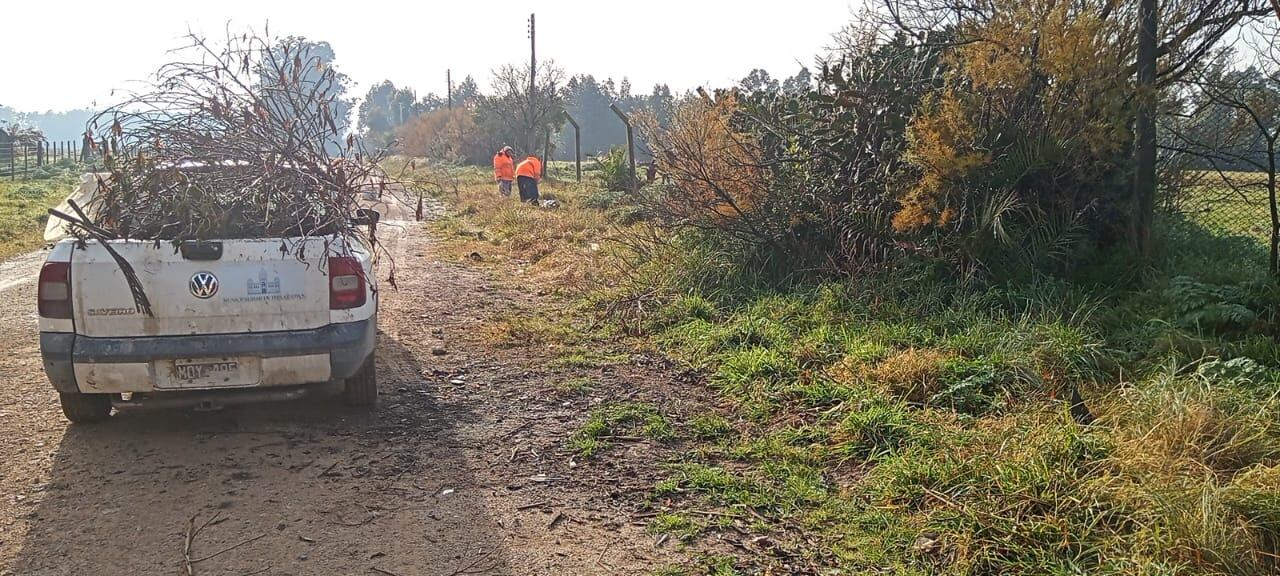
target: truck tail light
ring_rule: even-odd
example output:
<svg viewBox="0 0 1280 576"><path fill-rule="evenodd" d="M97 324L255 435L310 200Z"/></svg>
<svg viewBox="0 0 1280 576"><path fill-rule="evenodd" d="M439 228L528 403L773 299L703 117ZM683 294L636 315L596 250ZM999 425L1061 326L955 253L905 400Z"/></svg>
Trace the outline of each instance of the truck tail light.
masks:
<svg viewBox="0 0 1280 576"><path fill-rule="evenodd" d="M41 317L56 319L72 319L72 312L70 266L70 262L50 262L43 265L39 275L38 286L38 310Z"/></svg>
<svg viewBox="0 0 1280 576"><path fill-rule="evenodd" d="M339 310L357 308L366 304L365 274L357 258L346 256L328 258L330 297L330 310Z"/></svg>

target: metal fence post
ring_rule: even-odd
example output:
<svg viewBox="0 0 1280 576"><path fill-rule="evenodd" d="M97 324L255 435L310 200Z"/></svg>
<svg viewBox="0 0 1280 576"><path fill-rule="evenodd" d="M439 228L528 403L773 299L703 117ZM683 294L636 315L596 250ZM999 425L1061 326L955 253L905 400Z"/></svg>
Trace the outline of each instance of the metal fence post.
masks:
<svg viewBox="0 0 1280 576"><path fill-rule="evenodd" d="M564 116L573 127L575 140L575 158L576 180L581 183L581 157L580 134L580 127L576 120L565 110Z"/></svg>
<svg viewBox="0 0 1280 576"><path fill-rule="evenodd" d="M638 180L636 170L636 164L633 129L632 124L627 116L617 107L616 103L611 103L610 108L621 120L626 127L628 147L628 154L630 166L630 188L633 193L638 192Z"/></svg>

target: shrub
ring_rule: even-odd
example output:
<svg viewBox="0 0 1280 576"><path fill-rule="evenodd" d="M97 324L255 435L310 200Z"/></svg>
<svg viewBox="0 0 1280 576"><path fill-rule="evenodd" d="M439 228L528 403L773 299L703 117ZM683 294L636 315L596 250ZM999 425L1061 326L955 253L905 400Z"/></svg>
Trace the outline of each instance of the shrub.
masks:
<svg viewBox="0 0 1280 576"><path fill-rule="evenodd" d="M1256 297L1249 285L1216 285L1204 283L1185 276L1178 276L1171 280L1163 295L1174 308L1177 314L1177 321L1181 326L1215 332L1227 332L1247 329L1260 317L1257 309L1267 305Z"/></svg>
<svg viewBox="0 0 1280 576"><path fill-rule="evenodd" d="M452 162L466 161L473 163L483 163L491 157L494 151L484 149L486 145L471 111L465 108L443 109L432 111L413 118L396 130L396 137L399 141L399 149L402 154Z"/></svg>
<svg viewBox="0 0 1280 576"><path fill-rule="evenodd" d="M625 150L621 147L613 147L606 154L596 157L597 171L604 189L611 192L630 191L632 181L630 171L630 166Z"/></svg>
<svg viewBox="0 0 1280 576"><path fill-rule="evenodd" d="M1242 357L1228 360L1215 359L1204 363L1197 367L1196 374L1207 381L1217 384L1272 393L1277 392L1274 388L1277 381L1277 375L1276 371L1266 368L1250 358Z"/></svg>
<svg viewBox="0 0 1280 576"><path fill-rule="evenodd" d="M582 202L582 207L601 210L606 210L623 203L627 195L622 191L609 188L608 187L591 191L588 195Z"/></svg>

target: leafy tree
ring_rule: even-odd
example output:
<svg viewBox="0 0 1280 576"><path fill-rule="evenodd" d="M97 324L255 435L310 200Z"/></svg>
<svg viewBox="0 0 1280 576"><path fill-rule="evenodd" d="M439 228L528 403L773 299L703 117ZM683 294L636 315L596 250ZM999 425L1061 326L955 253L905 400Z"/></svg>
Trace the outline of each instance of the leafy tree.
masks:
<svg viewBox="0 0 1280 576"><path fill-rule="evenodd" d="M666 128L677 100L666 84L656 84L649 95L631 93L632 88L629 80L625 79L619 84L610 79L600 81L590 74L571 76L565 88L566 110L581 124L582 152L589 156L603 155L618 147L626 148L626 134L624 126L610 109L610 104L617 104L620 109L629 114L645 111L653 113L661 126ZM572 159L572 131L563 131L559 137L560 158ZM637 140L637 155L641 161L647 161L650 155L642 137Z"/></svg>
<svg viewBox="0 0 1280 576"><path fill-rule="evenodd" d="M371 86L358 108L357 130L361 136L381 146L387 145L395 129L430 107L434 109L433 95L428 95L421 102L417 101L413 91L407 88L399 88L388 79Z"/></svg>
<svg viewBox="0 0 1280 576"><path fill-rule="evenodd" d="M792 95L797 95L805 93L812 89L813 83L813 79L812 75L807 67L803 67L795 75L784 80L781 87L783 92Z"/></svg>
<svg viewBox="0 0 1280 576"><path fill-rule="evenodd" d="M599 155L617 146L625 146L625 130L608 106L618 98L605 84L598 82L592 75L579 75L569 79L566 88L566 110L581 124L581 145L583 153L589 155ZM561 149L571 154L572 148L571 134L566 133L561 136Z"/></svg>
<svg viewBox="0 0 1280 576"><path fill-rule="evenodd" d="M748 75L739 82L739 86L746 92L750 94L763 93L775 93L779 91L780 87L779 83L771 77L769 73L762 69L753 69Z"/></svg>
<svg viewBox="0 0 1280 576"><path fill-rule="evenodd" d="M429 93L417 101L414 106L415 114L419 115L431 112L436 110L448 108L446 98L440 96L434 93Z"/></svg>
<svg viewBox="0 0 1280 576"><path fill-rule="evenodd" d="M647 109L652 112L660 126L665 127L669 125L671 116L676 105L676 99L673 95L669 87L665 84L656 84L648 98L646 105Z"/></svg>
<svg viewBox="0 0 1280 576"><path fill-rule="evenodd" d="M467 75L462 82L452 88L453 107L460 107L473 108L478 104L482 96L478 85L475 80L471 75Z"/></svg>

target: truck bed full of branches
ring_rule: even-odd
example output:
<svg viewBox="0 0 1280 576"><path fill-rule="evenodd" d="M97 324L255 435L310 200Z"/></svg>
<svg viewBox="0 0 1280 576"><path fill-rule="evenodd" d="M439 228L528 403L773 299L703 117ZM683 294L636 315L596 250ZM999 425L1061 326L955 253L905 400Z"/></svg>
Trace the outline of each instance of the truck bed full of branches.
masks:
<svg viewBox="0 0 1280 576"><path fill-rule="evenodd" d="M250 34L231 36L217 46L192 33L189 45L174 52L177 59L160 67L148 89L133 94L123 102L100 113L89 126L94 145L104 158L105 173L98 177L98 190L88 210L95 222L81 222L72 229L121 238L174 241L256 237L349 236L357 233L351 218L361 194L388 186L378 164L380 155L367 153L355 138L341 134L342 119L333 117L343 78L303 40L289 39L276 41Z"/></svg>

